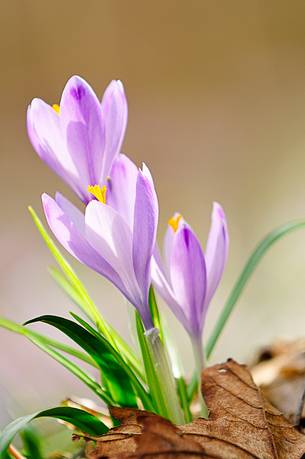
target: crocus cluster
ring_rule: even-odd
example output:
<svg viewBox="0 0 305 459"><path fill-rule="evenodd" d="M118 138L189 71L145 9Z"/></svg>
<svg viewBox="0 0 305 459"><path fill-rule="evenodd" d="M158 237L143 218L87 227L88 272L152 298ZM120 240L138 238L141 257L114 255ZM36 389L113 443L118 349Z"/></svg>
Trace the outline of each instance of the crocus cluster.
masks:
<svg viewBox="0 0 305 459"><path fill-rule="evenodd" d="M156 243L158 220L158 201L151 174L145 164L140 170L121 150L127 123L127 103L122 83L118 81L112 81L107 88L101 102L87 83L75 75L66 84L59 104L51 106L39 99L34 99L28 109L27 122L29 137L36 152L72 189L83 203L81 210L60 194L56 194L55 199L46 194L42 196L43 207L48 224L59 242L77 259L111 281L138 310L147 331L153 327L148 299L150 286L153 285L193 339L197 339L201 336L208 307L222 276L228 253L228 231L224 212L219 204L214 202L211 227L205 252L192 229L180 214L176 214L169 220L164 242L164 255L162 259Z"/></svg>

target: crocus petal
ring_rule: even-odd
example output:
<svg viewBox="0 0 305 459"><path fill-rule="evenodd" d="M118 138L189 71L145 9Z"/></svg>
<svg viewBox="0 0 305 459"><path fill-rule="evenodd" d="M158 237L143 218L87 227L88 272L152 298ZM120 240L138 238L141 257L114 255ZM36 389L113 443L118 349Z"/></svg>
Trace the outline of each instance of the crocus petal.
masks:
<svg viewBox="0 0 305 459"><path fill-rule="evenodd" d="M102 113L99 101L91 87L81 78L77 76L73 76L67 83L64 89L60 104L60 112L59 117L65 134L66 148L69 153L78 173L78 179L83 191L85 201L89 201L92 197L87 191L88 185L92 185L99 184L103 167L103 155L105 144L104 126L102 118Z"/></svg>
<svg viewBox="0 0 305 459"><path fill-rule="evenodd" d="M155 288L158 293L169 307L177 318L190 333L193 331L189 328L189 321L185 314L184 315L183 307L178 303L176 299L168 278L167 273L165 273L163 264L159 253L155 247L154 255L151 261L151 276L153 284Z"/></svg>
<svg viewBox="0 0 305 459"><path fill-rule="evenodd" d="M184 312L183 305L179 304L175 296L175 294L171 285L170 276L170 269L172 249L175 238L175 231L169 224L165 234L163 247L164 257L164 261L162 260L158 246L156 243L151 264L151 275L153 284L159 294L172 311L177 318L190 333L193 333L189 326L189 321ZM185 221L181 219L180 225Z"/></svg>
<svg viewBox="0 0 305 459"><path fill-rule="evenodd" d="M206 249L205 255L207 271L207 283L206 304L209 304L218 286L222 276L228 255L229 239L226 219L225 214L222 208L218 203L214 203L213 208L211 226Z"/></svg>
<svg viewBox="0 0 305 459"><path fill-rule="evenodd" d="M81 187L78 182L78 173L69 153L67 152L61 127L60 118L53 108L41 100L36 98L32 102L27 111L27 128L30 140L34 148L42 160L56 173L65 181L66 181L77 194L82 197Z"/></svg>
<svg viewBox="0 0 305 459"><path fill-rule="evenodd" d="M172 248L174 239L175 231L169 223L164 237L163 249L164 253L165 268L169 276L169 270L171 258ZM180 214L176 212L174 215L173 219L175 219L179 218L178 224L178 228L185 223L184 219L182 218L181 214Z"/></svg>
<svg viewBox="0 0 305 459"><path fill-rule="evenodd" d="M68 252L80 261L107 278L112 282L125 294L124 287L120 278L113 268L107 262L100 254L98 254L86 240L85 235L83 231L85 226L84 217L72 204L61 195L57 195L58 202L46 194L42 194L42 201L46 218L51 230L57 239L64 247Z"/></svg>
<svg viewBox="0 0 305 459"><path fill-rule="evenodd" d="M104 258L120 276L125 287L126 297L137 307L142 301L137 282L134 273L132 262L132 238L130 229L124 219L113 209L109 206L97 201L91 201L87 206L85 215L86 227L86 238L97 253L101 254Z"/></svg>
<svg viewBox="0 0 305 459"><path fill-rule="evenodd" d="M58 205L61 209L74 225L77 229L80 234L85 235L85 221L84 214L66 198L60 193L58 191L55 196L55 200Z"/></svg>
<svg viewBox="0 0 305 459"><path fill-rule="evenodd" d="M151 259L154 249L156 241L156 235L158 220L158 202L152 179L149 171L145 165L143 165L143 171L139 170L136 187L136 197L134 214L133 237L133 264L136 277L141 290L144 294L144 304L147 298L150 284L150 269Z"/></svg>
<svg viewBox="0 0 305 459"><path fill-rule="evenodd" d="M109 171L114 160L120 152L122 145L127 125L128 113L128 109L123 84L119 81L114 80L110 83L105 92L101 104L101 108L103 120L105 128L105 150L103 158L103 168L99 184L102 182Z"/></svg>
<svg viewBox="0 0 305 459"><path fill-rule="evenodd" d="M120 154L114 162L109 175L109 179L107 181L107 192L106 196L107 204L118 212L126 221L130 228L133 228L136 187L138 174L138 170L134 163L129 158L123 154Z"/></svg>
<svg viewBox="0 0 305 459"><path fill-rule="evenodd" d="M171 283L178 302L183 308L185 314L188 320L188 326L193 335L198 335L202 332L204 312L203 309L206 290L206 268L203 253L199 241L189 226L185 224L180 226L175 235L172 250L172 254L170 268Z"/></svg>

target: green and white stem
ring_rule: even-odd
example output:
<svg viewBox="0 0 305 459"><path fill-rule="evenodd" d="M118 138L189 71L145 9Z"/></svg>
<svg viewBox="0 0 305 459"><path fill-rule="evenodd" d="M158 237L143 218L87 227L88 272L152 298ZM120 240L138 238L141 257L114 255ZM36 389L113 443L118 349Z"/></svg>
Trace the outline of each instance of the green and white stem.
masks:
<svg viewBox="0 0 305 459"><path fill-rule="evenodd" d="M158 401L162 414L176 424L181 424L185 421L180 406L180 404L177 392L176 382L170 365L168 356L164 347L161 341L158 329L154 328L145 332L145 336L147 341L149 350L154 367L154 372L157 384L159 388Z"/></svg>
<svg viewBox="0 0 305 459"><path fill-rule="evenodd" d="M205 364L202 342L201 337L192 339L192 344L195 366L195 370L197 378L198 384L198 396L200 403L201 408L200 412L201 416L207 419L209 414L209 411L205 402L204 397L201 390L201 374Z"/></svg>

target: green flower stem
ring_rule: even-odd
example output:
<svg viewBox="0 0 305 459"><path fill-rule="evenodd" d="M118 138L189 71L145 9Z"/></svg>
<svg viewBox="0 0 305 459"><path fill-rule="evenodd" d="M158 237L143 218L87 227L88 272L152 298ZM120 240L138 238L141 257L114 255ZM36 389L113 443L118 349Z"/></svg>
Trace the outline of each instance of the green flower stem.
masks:
<svg viewBox="0 0 305 459"><path fill-rule="evenodd" d="M158 403L162 412L162 415L176 424L182 424L184 421L177 393L176 383L171 370L168 357L165 349L160 339L159 332L156 328L150 330L145 332L145 336L148 344L148 348L151 356L151 359L154 364L155 375L158 389Z"/></svg>
<svg viewBox="0 0 305 459"><path fill-rule="evenodd" d="M295 221L281 226L268 234L258 245L251 254L242 271L230 294L218 319L206 346L206 353L208 359L210 357L221 334L238 300L247 283L258 264L262 258L275 242L291 232L305 227L305 219Z"/></svg>
<svg viewBox="0 0 305 459"><path fill-rule="evenodd" d="M155 372L154 365L145 335L145 330L140 316L137 310L135 314L136 320L136 327L138 339L139 344L141 352L146 375L147 385L149 389L152 401L152 411L153 411L159 414L163 413L161 405L160 407L159 394L159 388L158 383L155 376Z"/></svg>
<svg viewBox="0 0 305 459"><path fill-rule="evenodd" d="M198 384L197 390L198 392L198 397L200 402L201 410L200 412L201 416L207 419L209 414L209 411L205 402L204 397L202 393L201 386L201 376L202 370L204 367L204 359L203 348L201 338L197 339L193 339L192 342L193 351L195 364L195 370L197 378Z"/></svg>
<svg viewBox="0 0 305 459"><path fill-rule="evenodd" d="M170 364L174 378L175 378L178 396L180 400L180 405L184 415L185 422L191 422L192 416L190 409L190 401L188 397L187 389L187 385L185 380L183 376L182 377L183 372L181 369L181 362L178 356L177 351L175 347L169 339L168 332L165 328L164 338L162 340L162 336L160 332L160 338L168 353Z"/></svg>

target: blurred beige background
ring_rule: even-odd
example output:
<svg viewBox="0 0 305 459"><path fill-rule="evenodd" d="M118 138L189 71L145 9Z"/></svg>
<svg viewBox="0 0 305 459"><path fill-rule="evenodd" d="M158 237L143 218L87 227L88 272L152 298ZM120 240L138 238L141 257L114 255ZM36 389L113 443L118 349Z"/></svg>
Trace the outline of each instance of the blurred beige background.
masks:
<svg viewBox="0 0 305 459"><path fill-rule="evenodd" d="M25 129L26 106L36 95L53 104L58 101L65 82L73 74L79 74L89 81L100 96L110 79L119 78L124 82L129 102L129 124L124 149L139 165L144 160L153 171L161 206L160 238L171 214L178 209L188 219L205 244L213 199L222 202L227 214L231 238L230 256L224 279L211 307L206 328L206 336L250 252L261 237L278 225L295 218L305 216L305 3L301 1L190 0L73 1L3 0L1 4L0 31L1 64L0 157L1 165L0 314L20 322L43 313L67 314L74 307L48 276L47 267L52 261L28 215L27 205L31 203L41 215L40 193L59 190L69 195L67 188L38 158L30 146ZM213 361L232 357L247 361L255 348L278 337L297 337L305 334L305 231L289 236L273 248L260 266L241 299L214 354ZM62 368L22 338L0 329L0 427L12 417L56 404L68 394L89 395L88 391ZM127 307L122 297L105 280L72 262L107 318L127 337ZM191 367L187 339L180 327L170 320L187 372Z"/></svg>

